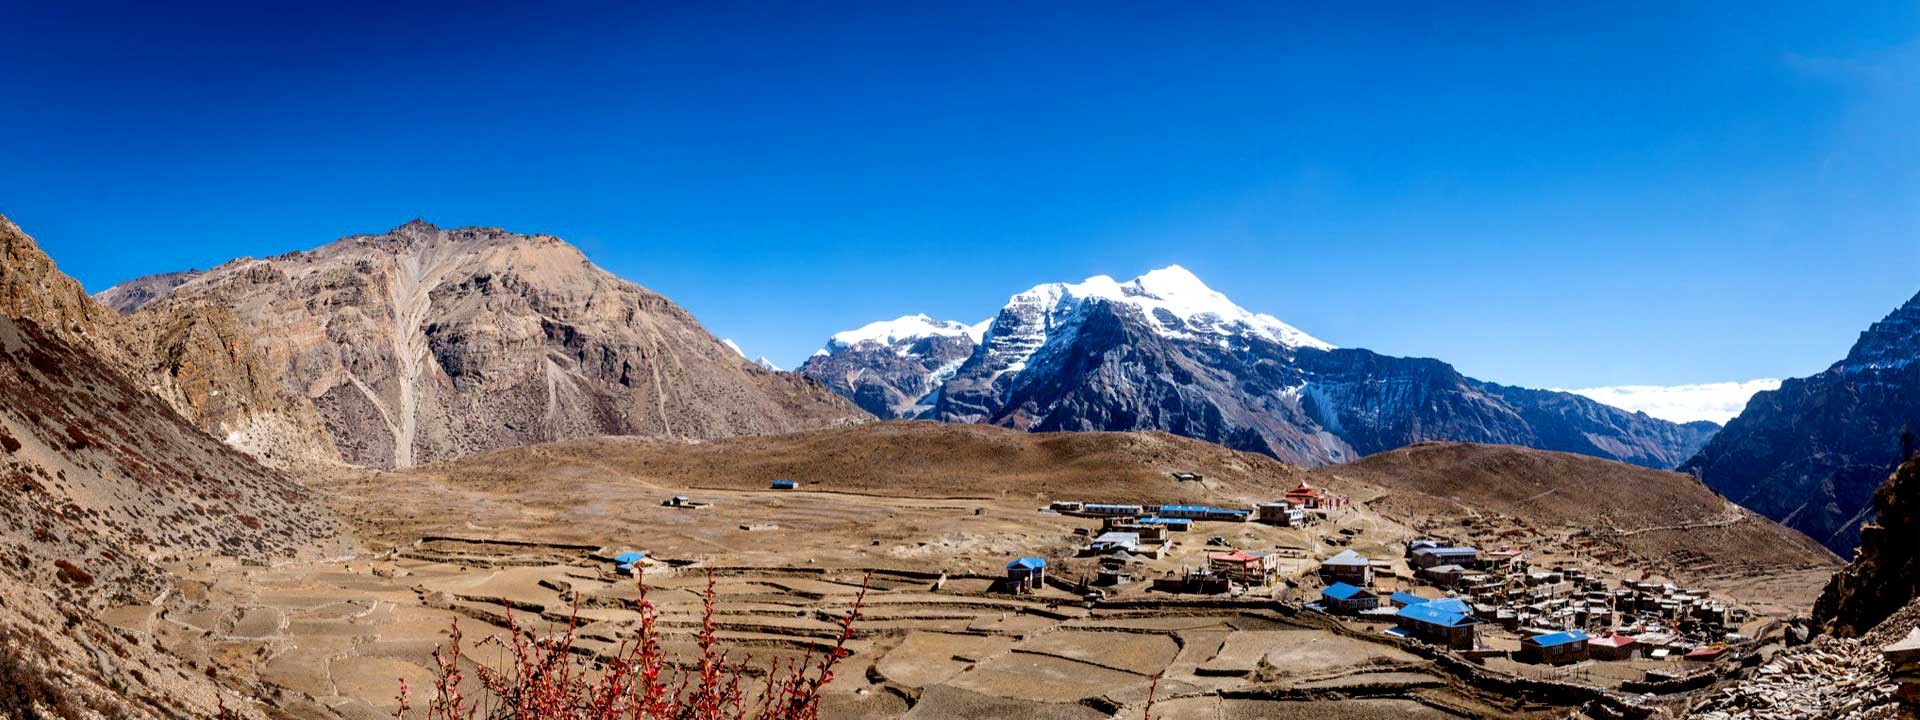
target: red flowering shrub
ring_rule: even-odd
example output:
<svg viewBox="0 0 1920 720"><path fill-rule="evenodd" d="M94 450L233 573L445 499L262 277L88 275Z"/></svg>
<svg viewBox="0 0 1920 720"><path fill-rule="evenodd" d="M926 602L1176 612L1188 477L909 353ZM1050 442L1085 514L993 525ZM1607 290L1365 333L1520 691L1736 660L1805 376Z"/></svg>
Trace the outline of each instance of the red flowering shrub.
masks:
<svg viewBox="0 0 1920 720"><path fill-rule="evenodd" d="M666 658L657 624L659 614L648 598L644 578L637 579L639 622L634 635L624 639L610 657L593 659L575 651L578 603L564 630L544 637L518 625L509 613L506 639L490 638L506 647L508 660L500 670L476 664L477 697L467 697L462 690L467 684L457 624L450 644L436 652L432 693L418 709L423 720L819 720L822 689L834 678L834 669L849 653L846 646L864 603L865 585L840 623L840 632L832 650L816 657L811 653L789 666L766 666L764 681L750 680L747 661L732 662L717 642L713 580L710 574L703 598L703 620L697 637L698 661L684 670ZM410 688L402 681L396 720L408 720L416 710Z"/></svg>

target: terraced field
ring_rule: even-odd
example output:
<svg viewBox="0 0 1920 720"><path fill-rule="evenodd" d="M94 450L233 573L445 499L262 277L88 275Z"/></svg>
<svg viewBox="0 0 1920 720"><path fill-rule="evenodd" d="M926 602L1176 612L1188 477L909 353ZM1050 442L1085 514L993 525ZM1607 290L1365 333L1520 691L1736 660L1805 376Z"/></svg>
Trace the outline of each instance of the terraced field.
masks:
<svg viewBox="0 0 1920 720"><path fill-rule="evenodd" d="M831 688L830 718L1138 717L1156 680L1162 717L1305 717L1350 694L1390 694L1403 699L1375 701L1383 711L1411 707L1414 717L1447 717L1527 709L1488 706L1415 657L1386 644L1353 639L1274 609L1210 607L1170 600L1147 609L1091 607L1059 589L1018 597L992 592L988 577L899 569L862 570L795 566L752 567L659 563L645 570L649 599L659 610L669 652L678 659L694 658L708 584L714 594L714 624L723 643L758 667L795 662L830 649L856 597L867 589L848 662ZM428 540L371 556L331 564L297 563L263 569L211 564L181 568L188 592L167 610L131 606L107 614L114 625L153 633L203 666L278 688L278 704L294 718L390 718L401 679L419 688L428 682L431 654L458 624L467 661L493 665L505 658L497 640L510 622L555 631L576 617L582 652L607 655L637 629L638 584L616 573L604 553L560 546Z"/></svg>

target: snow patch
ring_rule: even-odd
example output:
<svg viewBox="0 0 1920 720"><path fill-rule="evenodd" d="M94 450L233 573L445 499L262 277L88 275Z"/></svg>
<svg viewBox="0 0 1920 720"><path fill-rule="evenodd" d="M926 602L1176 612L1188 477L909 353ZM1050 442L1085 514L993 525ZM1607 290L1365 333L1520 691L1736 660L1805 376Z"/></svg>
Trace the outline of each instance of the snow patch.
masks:
<svg viewBox="0 0 1920 720"><path fill-rule="evenodd" d="M744 358L747 357L742 348L734 341L730 339L722 339L722 343Z"/></svg>
<svg viewBox="0 0 1920 720"><path fill-rule="evenodd" d="M924 314L914 314L888 320L874 322L853 330L839 332L831 336L823 352L827 353L867 342L888 345L929 337L970 337L975 343L979 342L988 323L969 325L952 321L937 321Z"/></svg>

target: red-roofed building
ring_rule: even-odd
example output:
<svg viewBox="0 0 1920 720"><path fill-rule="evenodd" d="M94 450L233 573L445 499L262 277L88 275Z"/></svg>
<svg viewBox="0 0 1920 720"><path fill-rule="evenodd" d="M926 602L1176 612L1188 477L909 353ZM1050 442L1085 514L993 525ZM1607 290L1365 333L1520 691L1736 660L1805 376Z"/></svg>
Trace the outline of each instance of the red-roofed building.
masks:
<svg viewBox="0 0 1920 720"><path fill-rule="evenodd" d="M1286 501L1309 509L1334 509L1345 506L1350 501L1347 496L1328 493L1322 489L1314 487L1303 481L1293 489L1287 491L1284 497Z"/></svg>
<svg viewBox="0 0 1920 720"><path fill-rule="evenodd" d="M1215 573L1249 585L1256 584L1264 585L1269 582L1276 566L1277 556L1269 553L1252 553L1242 550L1236 550L1226 553L1209 553L1208 558L1209 569Z"/></svg>

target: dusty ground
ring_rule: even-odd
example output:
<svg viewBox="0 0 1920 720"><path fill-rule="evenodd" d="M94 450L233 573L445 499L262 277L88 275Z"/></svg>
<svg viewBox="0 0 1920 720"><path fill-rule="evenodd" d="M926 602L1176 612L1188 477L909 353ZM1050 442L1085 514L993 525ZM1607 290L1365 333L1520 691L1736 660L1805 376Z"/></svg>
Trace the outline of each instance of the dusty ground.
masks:
<svg viewBox="0 0 1920 720"><path fill-rule="evenodd" d="M399 473L363 473L324 480L318 487L357 528L364 550L350 559L250 567L229 563L178 565L184 590L161 606L126 607L107 614L114 624L148 631L194 660L280 689L273 702L293 718L387 718L401 677L419 687L432 651L458 622L474 659L491 664L501 653L485 639L499 633L507 615L555 623L580 595L586 648L603 651L632 628L633 583L616 577L605 557L632 548L658 559L648 578L676 652L690 654L702 587L713 574L722 637L764 662L790 660L825 646L869 570L873 584L848 663L831 687L830 718L1139 718L1152 678L1160 675L1158 718L1566 716L1568 709L1517 703L1464 686L1458 677L1361 626L1340 633L1279 603L1314 596L1313 562L1347 548L1394 559L1418 523L1472 533L1490 528L1451 518L1373 510L1390 492L1367 483L1329 481L1361 502L1310 529L1205 522L1179 535L1165 558L1138 560L1137 577L1169 576L1203 563L1209 536L1222 536L1235 548L1287 550L1281 582L1221 606L1218 598L1151 593L1144 582L1113 589L1108 602L1089 608L1076 596L1055 588L1017 598L990 590L1007 561L1023 554L1049 557L1055 577L1072 581L1091 572L1092 560L1073 557L1076 530L1092 530L1098 522L1042 511L1049 499L1204 501L1243 504L1274 497L1299 480L1300 471L1263 459L1159 435L1104 436L1032 436L993 429L932 427L888 423L824 448L818 435L687 446L629 441L562 443ZM1715 585L1750 606L1742 591L1782 607L1819 586L1789 573L1741 574L1736 567ZM1565 556L1622 575L1570 530L1530 530L1502 537L1546 557ZM1174 483L1164 472L1191 468L1209 475L1205 483ZM998 449L966 460L954 442L979 442ZM696 510L661 506L675 494L709 504ZM765 489L772 476L802 480L796 492ZM1381 587L1401 587L1404 569L1392 562Z"/></svg>

